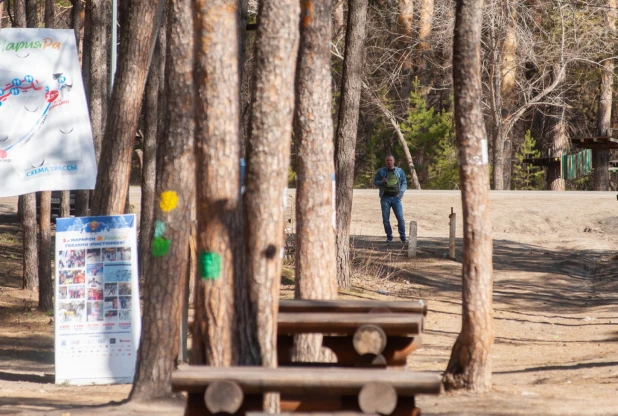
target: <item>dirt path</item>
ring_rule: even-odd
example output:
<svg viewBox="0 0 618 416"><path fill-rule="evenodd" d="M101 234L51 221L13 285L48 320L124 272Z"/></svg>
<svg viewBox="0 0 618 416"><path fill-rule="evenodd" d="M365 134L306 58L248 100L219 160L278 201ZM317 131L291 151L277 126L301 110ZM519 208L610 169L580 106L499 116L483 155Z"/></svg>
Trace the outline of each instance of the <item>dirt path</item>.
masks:
<svg viewBox="0 0 618 416"><path fill-rule="evenodd" d="M618 204L615 193L493 192L491 197L494 240L494 272L495 347L492 355L494 388L482 396L463 393L418 398L424 415L606 415L618 413L618 235ZM404 200L405 220L419 222L418 258L408 260L404 245L384 243L377 191L356 191L353 218L355 276L353 290L342 294L347 297L388 298L421 298L430 302L423 347L409 358L409 367L413 369L443 371L448 363L451 348L460 329L461 291L461 239L456 261L446 259L449 215L451 206L457 215L458 236L463 235L460 196L457 192L436 191L408 192ZM36 297L19 289L20 264L19 235L14 225L1 223L5 212L12 212L0 202L0 414L117 414L182 414L182 405L159 404L143 407L101 407L65 410L72 406L96 405L125 400L130 386L58 386L53 384L53 325L49 325L49 317L32 310Z"/></svg>

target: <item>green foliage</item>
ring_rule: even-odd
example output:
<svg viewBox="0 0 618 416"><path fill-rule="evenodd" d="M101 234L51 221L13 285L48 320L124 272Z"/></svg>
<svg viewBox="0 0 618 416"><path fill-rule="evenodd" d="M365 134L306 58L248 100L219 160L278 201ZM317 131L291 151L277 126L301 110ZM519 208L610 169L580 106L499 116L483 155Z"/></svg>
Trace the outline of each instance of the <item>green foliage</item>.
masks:
<svg viewBox="0 0 618 416"><path fill-rule="evenodd" d="M446 111L438 112L432 107L428 107L419 89L418 83L415 81L410 97L410 108L407 120L401 124L401 130L405 137L415 161L422 187L432 189L457 189L459 185L459 171L457 157L457 150L454 135L453 116L451 112Z"/></svg>
<svg viewBox="0 0 618 416"><path fill-rule="evenodd" d="M536 147L536 142L530 131L531 130L527 130L522 144L519 150L515 155L515 159L512 169L512 186L514 190L542 190L545 186L545 172L542 168L523 163L523 159L528 158L540 158L541 153Z"/></svg>

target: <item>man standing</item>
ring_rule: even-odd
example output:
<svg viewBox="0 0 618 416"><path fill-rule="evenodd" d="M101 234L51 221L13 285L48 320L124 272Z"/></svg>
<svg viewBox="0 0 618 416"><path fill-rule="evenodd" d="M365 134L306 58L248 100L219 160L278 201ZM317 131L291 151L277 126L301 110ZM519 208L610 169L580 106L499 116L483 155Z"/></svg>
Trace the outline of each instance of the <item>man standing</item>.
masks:
<svg viewBox="0 0 618 416"><path fill-rule="evenodd" d="M379 191L384 229L387 237L387 242L392 242L393 236L389 218L391 207L398 222L398 231L402 242L407 242L405 231L405 224L401 200L407 187L407 183L406 176L403 170L395 166L395 157L389 154L385 159L386 166L378 170L375 176L374 181L375 185L379 187Z"/></svg>

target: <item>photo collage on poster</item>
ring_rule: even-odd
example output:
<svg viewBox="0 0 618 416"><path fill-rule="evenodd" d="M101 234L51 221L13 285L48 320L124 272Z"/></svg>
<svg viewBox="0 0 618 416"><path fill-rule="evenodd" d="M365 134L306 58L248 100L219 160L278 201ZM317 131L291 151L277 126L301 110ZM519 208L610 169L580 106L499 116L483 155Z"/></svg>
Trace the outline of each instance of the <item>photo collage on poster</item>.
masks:
<svg viewBox="0 0 618 416"><path fill-rule="evenodd" d="M63 323L80 322L122 322L131 320L131 247L119 247L117 248L96 248L59 251L57 263L59 271L58 291L59 317Z"/></svg>

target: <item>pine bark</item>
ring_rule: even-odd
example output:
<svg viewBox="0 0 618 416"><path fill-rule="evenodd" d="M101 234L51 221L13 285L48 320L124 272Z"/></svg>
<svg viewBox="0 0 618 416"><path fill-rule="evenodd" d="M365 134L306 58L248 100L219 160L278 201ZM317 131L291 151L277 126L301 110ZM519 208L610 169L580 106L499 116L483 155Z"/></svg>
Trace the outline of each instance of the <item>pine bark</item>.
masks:
<svg viewBox="0 0 618 416"><path fill-rule="evenodd" d="M296 275L295 297L303 299L334 299L337 295L335 225L333 203L334 193L332 181L334 170L333 132L331 109L331 83L330 60L331 18L332 0L317 1L301 0L301 36L296 77L296 95L295 138L298 143L296 209ZM321 335L298 337L295 355L297 359L314 361L319 359L321 354Z"/></svg>
<svg viewBox="0 0 618 416"><path fill-rule="evenodd" d="M145 97L143 155L141 182L140 236L139 241L140 265L140 276L144 278L149 275L148 268L150 261L150 253L149 249L153 233L156 176L157 172L157 141L161 131L159 127L160 105L163 91L160 86L164 83L166 28L162 28L159 34L147 80Z"/></svg>
<svg viewBox="0 0 618 416"><path fill-rule="evenodd" d="M237 18L237 0L194 0L196 17L196 85L199 96L196 108L196 164L198 231L198 261L200 265L200 278L196 279L195 298L195 321L193 339L193 362L219 366L229 366L239 363L243 341L239 328L244 328L247 319L248 297L241 269L243 248L240 208L240 186L239 163L240 154L239 65Z"/></svg>
<svg viewBox="0 0 618 416"><path fill-rule="evenodd" d="M337 281L340 288L349 289L351 284L350 277L350 229L353 201L354 174L359 111L362 88L362 68L363 52L366 30L367 0L350 0L349 5L343 73L342 90L338 116L338 121L335 145L336 190L336 209L337 231L336 235L337 253Z"/></svg>
<svg viewBox="0 0 618 416"><path fill-rule="evenodd" d="M169 252L149 256L149 269L157 272L147 274L144 287L144 308L142 322L142 332L135 379L130 399L137 401L147 401L171 395L171 375L179 349L181 318L187 276L191 213L195 195L195 174L194 144L195 124L193 118L195 103L193 76L194 55L193 38L186 35L186 28L192 25L192 4L190 0L182 0L171 3L167 26L168 33L167 58L165 79L168 105L165 128L160 140L158 156L156 192L162 202L154 211L157 232L152 243L153 251L155 246L155 240L170 242ZM163 192L167 195L176 195L178 199L177 206L165 206ZM160 71L161 64L152 67L151 75L156 79L161 77L154 74ZM157 63L157 59L153 59L153 64ZM151 87L156 90L152 82Z"/></svg>
<svg viewBox="0 0 618 416"><path fill-rule="evenodd" d="M244 199L246 255L246 279L250 288L251 314L256 320L254 324L258 343L250 354L257 364L272 368L277 367L277 352L276 348L278 304L282 262L280 254L284 244L284 191L286 187L289 167L294 103L294 86L296 62L298 49L300 8L298 0L264 0L260 8L256 42L256 59L254 94L252 102L251 132L247 145L247 164L246 187Z"/></svg>
<svg viewBox="0 0 618 416"><path fill-rule="evenodd" d="M121 28L121 35L118 65L108 118L106 121L99 163L99 171L93 199L92 215L116 215L124 213L134 144L150 56L154 43L153 24L143 24L143 22L155 22L157 14L159 0L132 1L127 7L129 11L125 20L126 25Z"/></svg>
<svg viewBox="0 0 618 416"><path fill-rule="evenodd" d="M601 71L600 90L597 117L597 136L611 136L612 97L613 81L615 64L612 58L607 58L603 63L603 67ZM607 149L592 149L593 178L593 189L599 191L608 191L610 188L608 167L609 169L610 151ZM616 11L618 4L617 0L607 0L607 6L609 9L606 17L608 32L613 36L616 30Z"/></svg>
<svg viewBox="0 0 618 416"><path fill-rule="evenodd" d="M23 261L23 288L32 290L38 288L39 283L38 272L37 228L36 217L36 195L33 193L23 195L23 218L22 222L23 240L23 250L24 254Z"/></svg>
<svg viewBox="0 0 618 416"><path fill-rule="evenodd" d="M40 192L39 230L38 255L39 296L39 301L38 306L39 310L46 312L54 308L53 299L53 287L52 278L51 255L52 246L51 233L51 191Z"/></svg>
<svg viewBox="0 0 618 416"><path fill-rule="evenodd" d="M462 329L455 343L443 380L447 390L464 389L483 391L491 389L491 352L494 338L493 328L492 286L493 282L491 223L489 199L489 171L487 161L482 159L485 130L481 103L482 95L480 49L483 4L483 0L457 0L453 52L453 75L455 94L455 117L460 164L464 234L462 278Z"/></svg>

